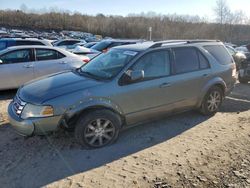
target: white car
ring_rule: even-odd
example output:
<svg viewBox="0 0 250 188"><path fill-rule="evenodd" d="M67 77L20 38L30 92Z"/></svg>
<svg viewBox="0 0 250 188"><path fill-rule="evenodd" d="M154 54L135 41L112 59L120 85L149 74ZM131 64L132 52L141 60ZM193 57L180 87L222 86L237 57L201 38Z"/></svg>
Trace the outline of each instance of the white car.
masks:
<svg viewBox="0 0 250 188"><path fill-rule="evenodd" d="M59 48L44 46L14 46L6 49L0 52L0 90L12 89L17 88L29 81L43 76L59 72L61 71L75 69L81 67L85 63L89 61L89 58L85 56L78 56L74 54Z"/></svg>

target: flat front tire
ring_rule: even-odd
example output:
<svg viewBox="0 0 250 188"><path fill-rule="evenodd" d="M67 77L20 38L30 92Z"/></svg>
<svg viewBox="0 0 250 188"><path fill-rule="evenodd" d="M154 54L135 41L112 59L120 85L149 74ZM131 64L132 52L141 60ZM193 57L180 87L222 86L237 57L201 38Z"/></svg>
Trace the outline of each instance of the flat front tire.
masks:
<svg viewBox="0 0 250 188"><path fill-rule="evenodd" d="M210 116L215 114L219 109L222 103L223 99L223 92L221 88L216 86L210 88L206 95L205 96L203 100L202 104L200 108L200 112L204 115L206 115Z"/></svg>
<svg viewBox="0 0 250 188"><path fill-rule="evenodd" d="M75 130L75 137L76 139L79 143L87 148L98 148L103 147L112 143L118 138L120 127L121 129L121 120L119 116L115 113L109 110L104 109L106 110L96 110L89 112L86 114L80 117L77 123Z"/></svg>

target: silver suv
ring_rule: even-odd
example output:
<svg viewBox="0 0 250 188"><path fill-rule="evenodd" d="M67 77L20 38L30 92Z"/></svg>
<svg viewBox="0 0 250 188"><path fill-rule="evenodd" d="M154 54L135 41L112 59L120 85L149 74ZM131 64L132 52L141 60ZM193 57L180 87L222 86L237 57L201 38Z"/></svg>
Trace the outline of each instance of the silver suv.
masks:
<svg viewBox="0 0 250 188"><path fill-rule="evenodd" d="M126 126L140 123L169 114L189 109L198 109L203 115L212 115L217 112L225 96L233 89L236 79L236 67L234 61L222 43L217 41L179 41L148 42L112 48L109 52L101 54L79 69L56 74L42 79L31 82L19 89L15 98L8 108L9 119L13 127L22 135L44 134L62 127L73 130L79 143L89 148L97 148L110 144L116 140L120 130Z"/></svg>

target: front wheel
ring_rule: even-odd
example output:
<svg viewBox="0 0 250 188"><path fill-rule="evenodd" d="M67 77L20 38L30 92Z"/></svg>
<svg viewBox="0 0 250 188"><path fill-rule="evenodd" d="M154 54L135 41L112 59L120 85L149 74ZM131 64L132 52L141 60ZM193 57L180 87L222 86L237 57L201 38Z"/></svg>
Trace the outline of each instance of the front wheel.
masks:
<svg viewBox="0 0 250 188"><path fill-rule="evenodd" d="M98 148L103 147L114 142L117 139L121 125L121 121L119 115L118 115L113 112L109 110L95 110L81 117L80 118L76 126L75 131L75 136L78 142L82 145L88 148Z"/></svg>
<svg viewBox="0 0 250 188"><path fill-rule="evenodd" d="M204 98L201 106L200 111L203 115L213 115L218 111L220 106L221 106L223 98L223 93L222 89L216 86L214 86L208 91Z"/></svg>

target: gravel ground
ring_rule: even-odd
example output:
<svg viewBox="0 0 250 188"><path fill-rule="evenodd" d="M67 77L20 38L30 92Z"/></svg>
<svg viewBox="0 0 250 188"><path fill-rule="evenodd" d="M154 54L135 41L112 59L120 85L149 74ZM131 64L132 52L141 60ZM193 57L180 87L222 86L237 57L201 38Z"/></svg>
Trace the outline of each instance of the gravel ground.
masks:
<svg viewBox="0 0 250 188"><path fill-rule="evenodd" d="M202 116L195 112L188 112L163 119L129 129L121 133L120 138L115 144L101 149L93 150L86 150L77 144L70 133L60 132L46 136L24 138L16 134L9 125L6 115L7 106L16 91L1 92L0 97L0 181L1 187L14 187L18 188L41 187L126 187L229 187L250 187L250 84L245 85L237 84L235 90L225 101L219 113L210 118Z"/></svg>

